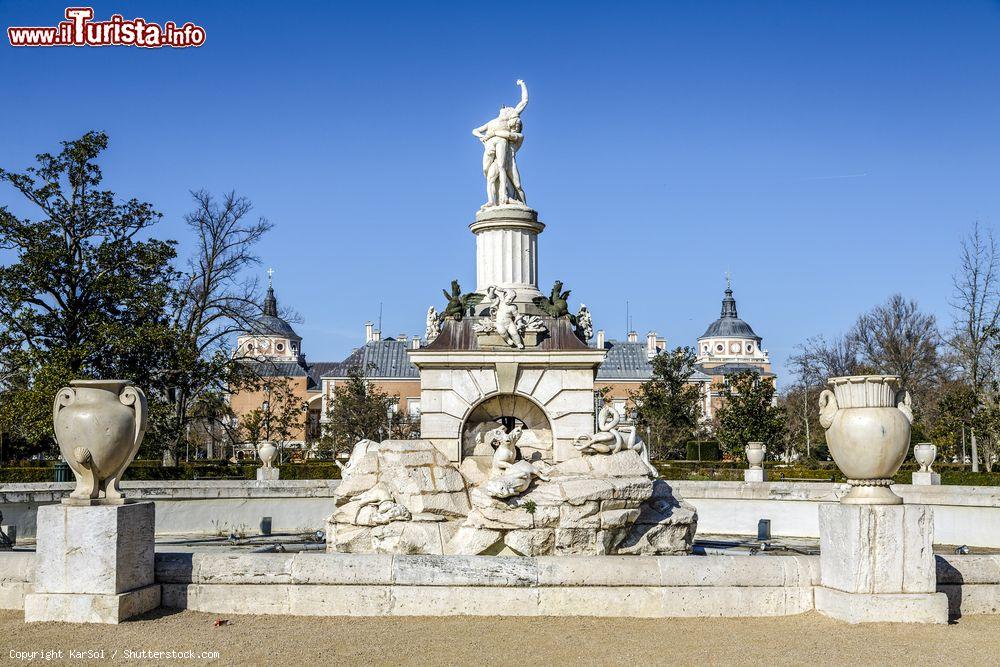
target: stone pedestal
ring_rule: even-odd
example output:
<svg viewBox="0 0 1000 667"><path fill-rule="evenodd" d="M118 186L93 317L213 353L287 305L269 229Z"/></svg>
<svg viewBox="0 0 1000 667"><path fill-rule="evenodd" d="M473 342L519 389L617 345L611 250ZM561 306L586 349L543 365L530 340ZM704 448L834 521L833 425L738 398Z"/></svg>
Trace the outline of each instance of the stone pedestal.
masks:
<svg viewBox="0 0 1000 667"><path fill-rule="evenodd" d="M936 592L936 569L932 548L933 532L933 509L922 505L864 505L824 504L819 509L821 548L821 586L816 588L816 609L828 616L850 622L907 622L946 623L948 611L946 595Z"/></svg>
<svg viewBox="0 0 1000 667"><path fill-rule="evenodd" d="M763 482L767 481L767 474L765 469L754 469L752 468L744 470L744 478L745 482Z"/></svg>
<svg viewBox="0 0 1000 667"><path fill-rule="evenodd" d="M160 586L154 583L154 542L155 510L152 501L111 506L86 506L52 505L40 507L37 516L35 591L25 596L25 622L50 621L116 624L127 618L157 608L160 603Z"/></svg>
<svg viewBox="0 0 1000 667"><path fill-rule="evenodd" d="M515 289L517 293L516 303L530 303L533 298L541 294L538 287L538 247L537 236L545 227L537 220L537 211L521 206L509 205L494 207L479 211L476 216L476 221L470 225L470 229L476 236L477 292L483 293L490 286Z"/></svg>
<svg viewBox="0 0 1000 667"><path fill-rule="evenodd" d="M259 467L256 471L256 475L257 481L277 481L280 477L280 472L279 468L275 467L268 468L264 467Z"/></svg>
<svg viewBox="0 0 1000 667"><path fill-rule="evenodd" d="M940 474L933 472L924 472L916 471L912 473L911 483L914 485L940 485L941 481Z"/></svg>

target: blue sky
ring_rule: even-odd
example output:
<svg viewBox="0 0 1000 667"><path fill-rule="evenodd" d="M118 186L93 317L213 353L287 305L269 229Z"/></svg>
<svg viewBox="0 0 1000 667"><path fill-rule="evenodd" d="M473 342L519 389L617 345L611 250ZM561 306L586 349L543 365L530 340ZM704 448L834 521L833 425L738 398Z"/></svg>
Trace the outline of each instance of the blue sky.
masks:
<svg viewBox="0 0 1000 667"><path fill-rule="evenodd" d="M96 127L109 133L112 143L103 164L109 188L152 202L165 216L160 234L181 239L191 188L240 191L276 226L260 255L273 268L279 300L300 312L304 350L312 361L340 359L362 340L364 320L377 318L381 301L385 335L421 333L427 305L442 305L440 291L453 277L474 288L474 239L467 227L483 198L480 145L469 131L518 99L514 79L525 78L531 93L519 161L527 195L548 227L539 239L542 290L561 278L612 338L624 336L627 299L639 335L654 329L674 345L691 343L718 314L726 270L731 272L741 314L762 336L780 372L795 345L811 335L843 333L860 313L898 290L949 323L948 301L960 238L977 219L990 227L1000 221L1000 2L583 2L524 3L459 3L93 2L98 20L116 12L157 22L190 20L207 28L207 43L199 49L72 48L18 49L0 45L0 75L5 92L0 113L0 165L22 169L39 152ZM0 25L55 25L65 3L0 0ZM0 202L24 211L8 189Z"/></svg>

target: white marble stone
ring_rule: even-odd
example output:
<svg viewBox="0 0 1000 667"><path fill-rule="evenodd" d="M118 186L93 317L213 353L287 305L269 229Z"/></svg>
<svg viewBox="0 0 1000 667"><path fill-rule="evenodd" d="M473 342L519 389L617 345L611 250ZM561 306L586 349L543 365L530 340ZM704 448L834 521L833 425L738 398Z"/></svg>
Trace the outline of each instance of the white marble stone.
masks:
<svg viewBox="0 0 1000 667"><path fill-rule="evenodd" d="M37 557L33 592L25 596L25 621L60 621L84 623L115 623L157 607L160 601L160 587L154 584L154 542L155 514L153 502L89 506L53 505L40 508L38 514Z"/></svg>
<svg viewBox="0 0 1000 667"><path fill-rule="evenodd" d="M933 486L941 484L941 478L939 473L915 471L912 474L911 484L919 486Z"/></svg>
<svg viewBox="0 0 1000 667"><path fill-rule="evenodd" d="M280 477L280 470L276 467L259 467L256 471L256 479L259 481L277 481Z"/></svg>
<svg viewBox="0 0 1000 667"><path fill-rule="evenodd" d="M767 482L767 471L762 468L756 469L744 469L744 482Z"/></svg>
<svg viewBox="0 0 1000 667"><path fill-rule="evenodd" d="M919 505L852 505L839 504L820 507L821 585L816 592L816 608L831 617L852 622L895 621L900 622L946 622L948 613L947 597L937 591L936 565L932 547L933 535L933 509Z"/></svg>
<svg viewBox="0 0 1000 667"><path fill-rule="evenodd" d="M84 506L50 505L39 508L37 542L38 560L35 575L36 593L118 594L153 584L155 510L152 502L141 502L114 506Z"/></svg>
<svg viewBox="0 0 1000 667"><path fill-rule="evenodd" d="M71 594L51 593L31 593L26 595L24 601L25 622L56 622L117 624L131 617L156 609L161 603L161 585L150 585L141 588L118 594L97 594L75 593Z"/></svg>
<svg viewBox="0 0 1000 667"><path fill-rule="evenodd" d="M936 585L936 569L932 547L933 531L933 509L918 505L890 506L869 506L829 505L820 508L821 569L822 585L849 593L933 593Z"/></svg>
<svg viewBox="0 0 1000 667"><path fill-rule="evenodd" d="M852 594L818 585L814 591L816 609L832 618L850 623L882 622L895 623L921 623L942 624L948 622L948 599L944 593L902 593Z"/></svg>

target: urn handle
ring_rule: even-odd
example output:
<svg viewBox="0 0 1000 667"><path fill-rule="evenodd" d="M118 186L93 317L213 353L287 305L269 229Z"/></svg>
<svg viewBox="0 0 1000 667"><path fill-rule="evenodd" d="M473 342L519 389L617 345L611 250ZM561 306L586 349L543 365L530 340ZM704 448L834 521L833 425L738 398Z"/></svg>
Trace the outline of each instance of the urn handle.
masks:
<svg viewBox="0 0 1000 667"><path fill-rule="evenodd" d="M908 421L912 424L913 420L912 403L911 397L908 391L904 390L899 390L896 395L895 399L897 404L897 408L905 415Z"/></svg>
<svg viewBox="0 0 1000 667"><path fill-rule="evenodd" d="M67 407L75 402L76 398L75 390L71 387L64 387L58 391L55 397L53 407L53 425L55 425L57 415L62 408ZM54 434L58 443L58 432L57 429Z"/></svg>
<svg viewBox="0 0 1000 667"><path fill-rule="evenodd" d="M143 391L137 387L129 385L124 388L119 396L120 402L124 405L133 407L135 414L135 428L133 437L132 456L134 456L142 442L147 428L148 411L147 400Z"/></svg>
<svg viewBox="0 0 1000 667"><path fill-rule="evenodd" d="M819 397L819 404L820 412L819 419L821 426L825 429L829 429L832 424L835 415L839 408L834 392L828 389L822 391Z"/></svg>

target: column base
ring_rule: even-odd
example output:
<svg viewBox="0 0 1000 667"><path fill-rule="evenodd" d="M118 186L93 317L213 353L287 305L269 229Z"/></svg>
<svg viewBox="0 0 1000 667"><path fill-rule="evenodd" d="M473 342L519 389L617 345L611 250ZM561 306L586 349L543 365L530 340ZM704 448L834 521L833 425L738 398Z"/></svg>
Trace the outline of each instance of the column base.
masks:
<svg viewBox="0 0 1000 667"><path fill-rule="evenodd" d="M854 624L872 622L919 623L934 623L943 624L948 622L948 601L945 593L885 593L875 594L849 593L821 586L815 586L815 607L817 611L834 619Z"/></svg>
<svg viewBox="0 0 1000 667"><path fill-rule="evenodd" d="M765 469L744 469L744 482L767 482L767 474Z"/></svg>
<svg viewBox="0 0 1000 667"><path fill-rule="evenodd" d="M78 623L117 624L131 617L145 613L160 606L161 596L161 587L157 583L128 592L117 594L57 593L28 593L24 599L25 622L44 622L48 621Z"/></svg>

